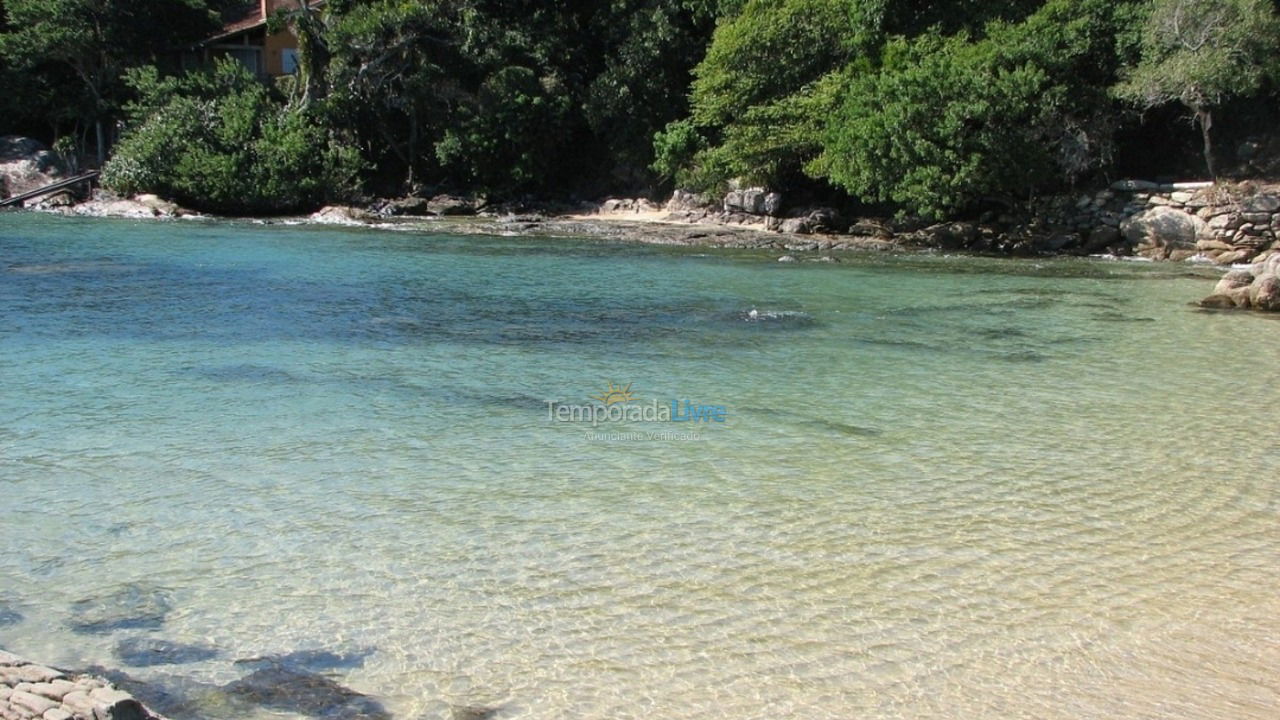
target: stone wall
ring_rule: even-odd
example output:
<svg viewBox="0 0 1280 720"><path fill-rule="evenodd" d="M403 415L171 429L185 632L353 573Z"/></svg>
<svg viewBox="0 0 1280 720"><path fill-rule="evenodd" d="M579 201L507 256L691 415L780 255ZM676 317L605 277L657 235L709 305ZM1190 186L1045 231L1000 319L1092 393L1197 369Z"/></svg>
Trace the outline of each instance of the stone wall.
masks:
<svg viewBox="0 0 1280 720"><path fill-rule="evenodd" d="M1280 228L1280 186L1254 183L1232 184L1191 183L1166 185L1131 180L1114 183L1110 188L1087 195L1051 198L1041 202L1033 213L1049 227L1061 232L1076 234L1083 244L1109 248L1122 248L1152 259L1183 260L1194 258L1207 260L1223 265L1263 261L1277 250L1276 241Z"/></svg>
<svg viewBox="0 0 1280 720"><path fill-rule="evenodd" d="M718 204L705 197L678 190L666 207L672 221L752 226L786 234L849 235L874 239L888 246L916 246L979 252L1138 255L1154 259L1175 261L1193 259L1228 265L1263 261L1280 251L1280 185L1190 183L1164 184L1128 179L1091 194L1051 196L1034 203L1026 214L985 217L983 222L948 222L929 225L917 221L867 218L848 220L830 207L788 207L782 195L760 188L732 190Z"/></svg>

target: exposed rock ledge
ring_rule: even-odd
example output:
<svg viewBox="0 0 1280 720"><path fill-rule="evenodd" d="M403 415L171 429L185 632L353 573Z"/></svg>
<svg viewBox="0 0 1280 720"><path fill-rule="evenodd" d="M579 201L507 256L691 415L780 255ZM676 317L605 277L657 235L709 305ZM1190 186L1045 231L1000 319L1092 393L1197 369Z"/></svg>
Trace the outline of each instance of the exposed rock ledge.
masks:
<svg viewBox="0 0 1280 720"><path fill-rule="evenodd" d="M163 720L163 717L149 710L129 694L117 689L110 682L85 674L74 674L34 663L0 650L0 719L9 720Z"/></svg>
<svg viewBox="0 0 1280 720"><path fill-rule="evenodd" d="M69 216L100 217L134 219L170 219L186 217L201 217L200 213L190 210L152 194L142 194L127 199L102 190L95 190L89 200L78 202L67 193L57 193L44 198L31 201L25 206L29 209Z"/></svg>

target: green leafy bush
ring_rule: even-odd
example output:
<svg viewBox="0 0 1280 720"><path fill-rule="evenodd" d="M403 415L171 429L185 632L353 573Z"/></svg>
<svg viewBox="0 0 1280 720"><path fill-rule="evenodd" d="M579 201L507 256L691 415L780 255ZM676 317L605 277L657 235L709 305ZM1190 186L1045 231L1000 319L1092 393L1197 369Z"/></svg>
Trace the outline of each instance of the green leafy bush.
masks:
<svg viewBox="0 0 1280 720"><path fill-rule="evenodd" d="M305 210L350 197L357 189L357 179L363 167L357 152L334 136L304 110L273 97L272 91L240 64L230 60L220 62L212 72L163 79L152 67L130 73L127 80L140 98L126 108L133 125L103 170L103 186L125 194L150 192L173 199L192 208L223 213L262 214Z"/></svg>
<svg viewBox="0 0 1280 720"><path fill-rule="evenodd" d="M909 213L935 218L960 212L986 197L1014 202L1094 168L1105 159L1110 144L1112 107L1103 89L1114 79L1117 68L1111 5L1100 0L1054 0L1021 24L992 23L983 39L962 32L950 37L931 32L910 40L896 39L887 44L880 69L852 77L835 112L827 119L821 154L807 166L812 176L827 179L859 198L890 203Z"/></svg>

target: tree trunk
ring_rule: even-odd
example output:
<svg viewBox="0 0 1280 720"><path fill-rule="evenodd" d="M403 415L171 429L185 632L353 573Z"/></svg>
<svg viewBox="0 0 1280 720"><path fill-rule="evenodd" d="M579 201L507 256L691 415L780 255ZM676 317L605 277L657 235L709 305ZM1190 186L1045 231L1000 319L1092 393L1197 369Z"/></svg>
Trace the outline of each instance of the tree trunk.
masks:
<svg viewBox="0 0 1280 720"><path fill-rule="evenodd" d="M1210 110L1200 106L1194 108L1196 121L1200 128L1202 135L1204 159L1211 179L1216 180L1217 176L1212 146L1211 131L1213 125L1212 114Z"/></svg>
<svg viewBox="0 0 1280 720"><path fill-rule="evenodd" d="M105 143L105 135L103 125L101 120L97 120L95 123L97 160L99 169L101 169L105 163L106 150Z"/></svg>

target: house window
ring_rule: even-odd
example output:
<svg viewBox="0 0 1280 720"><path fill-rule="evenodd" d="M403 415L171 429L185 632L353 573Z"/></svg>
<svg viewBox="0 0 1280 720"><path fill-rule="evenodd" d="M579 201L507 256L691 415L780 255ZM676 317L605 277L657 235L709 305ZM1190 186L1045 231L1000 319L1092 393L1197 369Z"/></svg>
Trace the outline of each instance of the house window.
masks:
<svg viewBox="0 0 1280 720"><path fill-rule="evenodd" d="M218 49L222 52L238 61L255 74L261 74L263 70L261 62L261 49L254 47L227 47Z"/></svg>
<svg viewBox="0 0 1280 720"><path fill-rule="evenodd" d="M282 72L287 75L298 72L299 62L298 50L294 49L283 49L281 52Z"/></svg>

